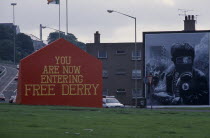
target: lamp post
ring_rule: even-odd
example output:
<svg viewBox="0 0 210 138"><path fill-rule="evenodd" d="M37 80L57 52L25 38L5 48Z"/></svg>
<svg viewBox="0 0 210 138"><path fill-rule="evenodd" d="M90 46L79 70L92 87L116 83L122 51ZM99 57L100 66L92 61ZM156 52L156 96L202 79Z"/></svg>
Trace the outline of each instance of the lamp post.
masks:
<svg viewBox="0 0 210 138"><path fill-rule="evenodd" d="M131 18L134 19L135 23L135 54L137 54L137 45L136 41L137 37L136 32L136 17L131 16L117 11L111 10L107 10L108 13L113 13L113 12L126 16ZM135 86L136 96L134 97L136 97L135 101L135 105L137 108L137 79L135 79ZM137 59L135 59L134 67L135 69L136 74L137 72Z"/></svg>
<svg viewBox="0 0 210 138"><path fill-rule="evenodd" d="M46 26L42 26L40 23L40 27L43 29L47 28L51 29L55 31L65 33L63 31L59 31L59 30Z"/></svg>
<svg viewBox="0 0 210 138"><path fill-rule="evenodd" d="M14 64L16 64L16 60L15 62L16 58L16 47L15 43L16 41L15 37L16 33L15 20L15 12L14 7L18 4L16 3L11 3L11 4L13 7L13 27L14 25L13 30L14 31L13 34L14 32L13 37L14 43L13 41L14 45Z"/></svg>
<svg viewBox="0 0 210 138"><path fill-rule="evenodd" d="M61 37L60 34L60 33L64 34L64 32L53 28L46 26L42 26L44 25L40 24L40 40L42 40L42 29L48 28L49 29L59 32L59 39Z"/></svg>
<svg viewBox="0 0 210 138"><path fill-rule="evenodd" d="M40 24L40 39L42 42L42 29L43 29L45 28L41 25L43 24Z"/></svg>
<svg viewBox="0 0 210 138"><path fill-rule="evenodd" d="M66 34L68 34L68 0L66 0Z"/></svg>

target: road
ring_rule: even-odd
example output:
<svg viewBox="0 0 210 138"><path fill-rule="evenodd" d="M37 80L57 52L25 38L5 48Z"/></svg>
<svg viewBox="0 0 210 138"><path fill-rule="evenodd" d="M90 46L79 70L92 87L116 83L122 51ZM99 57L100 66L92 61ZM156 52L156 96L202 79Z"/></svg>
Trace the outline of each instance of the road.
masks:
<svg viewBox="0 0 210 138"><path fill-rule="evenodd" d="M0 93L3 93L6 99L5 103L6 102L8 102L11 96L16 94L13 92L15 92L17 88L17 81L15 80L14 79L17 74L18 74L18 70L14 67L16 66L6 65L0 65L2 70L4 70L4 72L0 77Z"/></svg>

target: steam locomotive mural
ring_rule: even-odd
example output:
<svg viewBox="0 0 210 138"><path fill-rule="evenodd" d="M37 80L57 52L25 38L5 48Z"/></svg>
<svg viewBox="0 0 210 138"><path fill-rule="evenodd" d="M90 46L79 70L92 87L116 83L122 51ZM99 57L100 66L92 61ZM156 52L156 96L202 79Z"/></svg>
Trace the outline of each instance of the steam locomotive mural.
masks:
<svg viewBox="0 0 210 138"><path fill-rule="evenodd" d="M150 91L146 93L148 104L161 105L209 105L209 53L210 35L210 31L198 31L194 32L152 32L144 33L145 55L145 67L146 75L152 75L153 79Z"/></svg>

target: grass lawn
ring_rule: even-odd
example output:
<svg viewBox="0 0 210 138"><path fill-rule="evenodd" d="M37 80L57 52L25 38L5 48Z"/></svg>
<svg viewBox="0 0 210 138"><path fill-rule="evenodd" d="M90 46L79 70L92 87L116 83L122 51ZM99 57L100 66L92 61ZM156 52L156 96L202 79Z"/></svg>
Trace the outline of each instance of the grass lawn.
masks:
<svg viewBox="0 0 210 138"><path fill-rule="evenodd" d="M62 106L33 106L9 104L0 104L0 138L78 138L127 138L195 138L210 138L210 112L197 112L175 111L163 111L143 109L133 109L129 108L121 109L107 109L89 108L85 108Z"/></svg>

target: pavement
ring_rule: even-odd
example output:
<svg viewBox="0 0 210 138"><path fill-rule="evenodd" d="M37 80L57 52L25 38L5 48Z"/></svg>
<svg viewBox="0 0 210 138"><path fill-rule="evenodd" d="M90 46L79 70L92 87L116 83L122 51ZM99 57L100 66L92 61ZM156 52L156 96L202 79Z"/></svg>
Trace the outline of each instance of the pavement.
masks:
<svg viewBox="0 0 210 138"><path fill-rule="evenodd" d="M210 107L210 105L171 105L163 106L157 105L159 106L156 105L154 106L152 106L152 108L157 109L171 108L175 108L173 109L178 108L201 108ZM151 108L151 105L148 105L147 108Z"/></svg>
<svg viewBox="0 0 210 138"><path fill-rule="evenodd" d="M145 108L139 108L139 107L136 109L144 109L158 111L179 111L194 112L210 112L210 107L210 105L181 105L177 106L179 105L173 105L161 106L157 105L153 106L152 107L151 109L151 105L149 105ZM126 105L125 108L137 108L134 106L130 106ZM203 108L209 108L209 109L201 109Z"/></svg>

